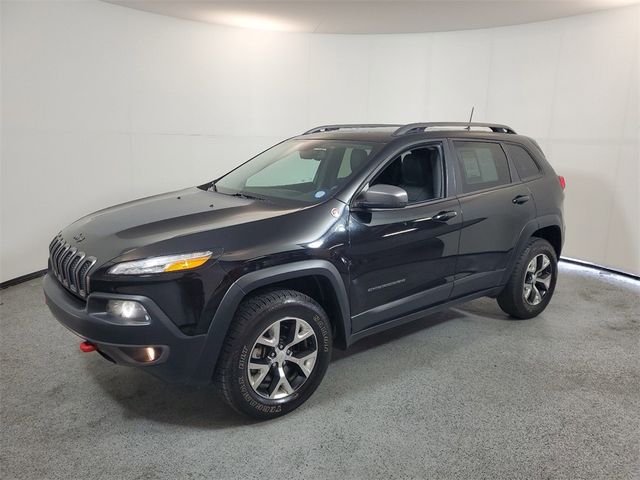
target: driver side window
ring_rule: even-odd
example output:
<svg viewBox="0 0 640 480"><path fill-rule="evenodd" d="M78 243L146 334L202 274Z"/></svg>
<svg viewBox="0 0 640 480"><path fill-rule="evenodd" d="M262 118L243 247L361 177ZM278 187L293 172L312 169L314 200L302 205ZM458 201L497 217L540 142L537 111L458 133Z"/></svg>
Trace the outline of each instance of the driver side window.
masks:
<svg viewBox="0 0 640 480"><path fill-rule="evenodd" d="M406 151L399 155L373 179L370 185L385 184L396 186L402 188L407 192L409 204L414 204L444 197L444 180L441 148L438 144L419 147Z"/></svg>

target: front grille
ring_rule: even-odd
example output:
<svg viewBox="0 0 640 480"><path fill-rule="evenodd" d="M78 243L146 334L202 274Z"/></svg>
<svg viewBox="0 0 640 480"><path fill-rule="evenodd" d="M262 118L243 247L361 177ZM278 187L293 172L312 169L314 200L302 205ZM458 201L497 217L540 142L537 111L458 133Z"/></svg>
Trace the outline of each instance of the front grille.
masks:
<svg viewBox="0 0 640 480"><path fill-rule="evenodd" d="M69 243L65 242L61 235L54 238L49 247L51 269L53 273L63 286L75 294L83 298L87 297L89 286L89 282L88 273L96 262L96 257L88 256L83 252L79 251L76 247L72 247Z"/></svg>

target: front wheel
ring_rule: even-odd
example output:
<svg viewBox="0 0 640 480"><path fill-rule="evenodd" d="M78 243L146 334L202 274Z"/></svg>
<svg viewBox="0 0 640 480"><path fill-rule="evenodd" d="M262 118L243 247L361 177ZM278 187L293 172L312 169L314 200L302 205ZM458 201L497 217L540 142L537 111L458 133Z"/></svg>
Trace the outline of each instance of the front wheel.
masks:
<svg viewBox="0 0 640 480"><path fill-rule="evenodd" d="M308 296L294 290L275 290L250 297L241 304L230 327L218 365L215 379L227 402L239 412L258 419L274 418L294 410L308 399L321 382L330 361L332 340L330 324L326 314L320 305Z"/></svg>
<svg viewBox="0 0 640 480"><path fill-rule="evenodd" d="M515 318L524 319L535 317L545 309L552 297L556 284L558 271L556 254L554 249L548 241L533 237L524 249L514 268L510 278L504 289L497 298L500 308L506 313Z"/></svg>

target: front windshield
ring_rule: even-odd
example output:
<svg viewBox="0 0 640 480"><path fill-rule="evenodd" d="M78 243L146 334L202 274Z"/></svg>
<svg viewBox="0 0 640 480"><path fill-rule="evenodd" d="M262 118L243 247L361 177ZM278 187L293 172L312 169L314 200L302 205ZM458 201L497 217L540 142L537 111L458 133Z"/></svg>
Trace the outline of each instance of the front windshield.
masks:
<svg viewBox="0 0 640 480"><path fill-rule="evenodd" d="M356 173L362 169L379 145L374 143L341 141L335 140L292 139L281 143L260 154L215 182L214 187L219 193L275 200L286 200L308 204L318 203L330 197Z"/></svg>

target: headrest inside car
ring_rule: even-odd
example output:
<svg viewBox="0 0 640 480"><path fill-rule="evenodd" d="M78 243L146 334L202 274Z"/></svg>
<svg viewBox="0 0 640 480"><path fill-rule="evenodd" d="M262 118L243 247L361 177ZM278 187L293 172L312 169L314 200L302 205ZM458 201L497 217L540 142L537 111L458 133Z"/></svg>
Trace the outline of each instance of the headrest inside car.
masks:
<svg viewBox="0 0 640 480"><path fill-rule="evenodd" d="M424 165L426 158L425 152L421 150L409 153L402 159L402 172L403 182L408 185L421 186L425 185L426 181L424 172L425 172Z"/></svg>
<svg viewBox="0 0 640 480"><path fill-rule="evenodd" d="M368 158L368 154L366 150L358 148L352 150L350 157L350 164L352 172L357 170L364 165Z"/></svg>

